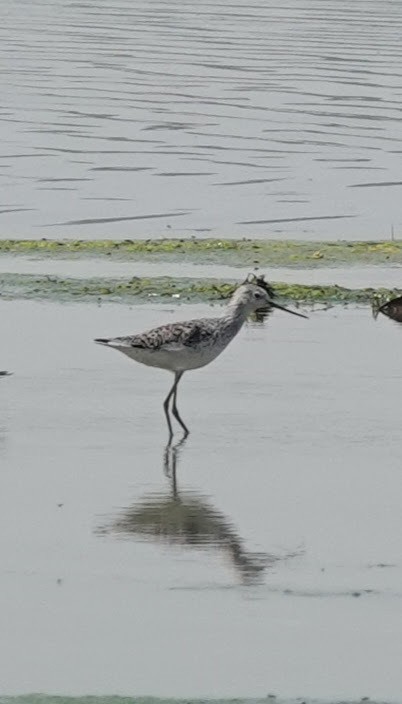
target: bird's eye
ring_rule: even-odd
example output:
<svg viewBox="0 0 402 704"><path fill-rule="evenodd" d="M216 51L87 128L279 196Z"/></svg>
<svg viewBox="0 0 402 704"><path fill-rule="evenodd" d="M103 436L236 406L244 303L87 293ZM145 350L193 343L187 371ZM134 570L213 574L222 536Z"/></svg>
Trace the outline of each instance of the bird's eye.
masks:
<svg viewBox="0 0 402 704"><path fill-rule="evenodd" d="M258 292L255 292L254 294L254 298L256 299L260 299L262 298L262 294Z"/></svg>

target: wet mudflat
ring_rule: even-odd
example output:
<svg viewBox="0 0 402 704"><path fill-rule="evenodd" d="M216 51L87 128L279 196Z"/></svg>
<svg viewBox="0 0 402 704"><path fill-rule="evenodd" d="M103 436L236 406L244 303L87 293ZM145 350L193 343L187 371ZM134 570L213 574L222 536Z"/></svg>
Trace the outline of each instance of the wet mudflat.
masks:
<svg viewBox="0 0 402 704"><path fill-rule="evenodd" d="M14 301L0 304L3 340L1 367L12 369L16 374L0 383L0 529L1 690L10 694L37 691L71 694L96 693L139 693L166 696L265 696L269 691L285 696L351 697L370 696L398 699L402 685L399 651L402 627L398 616L402 595L400 549L402 533L400 451L400 348L402 327L382 317L374 321L367 307L314 312L307 322L277 312L264 324L250 324L212 366L184 376L178 406L193 432L177 453L176 484L172 475L172 455L165 461L167 434L161 404L170 382L169 374L136 365L117 353L94 346L92 337L139 331L157 323L211 313L209 306L56 305Z"/></svg>

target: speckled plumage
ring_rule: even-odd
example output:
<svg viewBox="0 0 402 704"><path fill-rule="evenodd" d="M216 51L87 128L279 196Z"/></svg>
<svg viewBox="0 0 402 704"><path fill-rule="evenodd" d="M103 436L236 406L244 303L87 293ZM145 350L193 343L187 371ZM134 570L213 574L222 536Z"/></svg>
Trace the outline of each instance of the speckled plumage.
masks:
<svg viewBox="0 0 402 704"><path fill-rule="evenodd" d="M139 363L168 370L175 373L175 382L164 403L165 412L171 438L173 433L169 415L169 402L173 397L172 412L187 434L188 430L179 415L176 404L177 386L184 371L203 367L218 357L239 331L250 313L259 309L269 307L282 307L272 301L272 289L259 278L258 283L246 282L235 291L222 317L204 318L163 325L140 334L111 338L97 338L96 342L115 348Z"/></svg>
<svg viewBox="0 0 402 704"><path fill-rule="evenodd" d="M154 366L177 372L201 367L207 364L220 354L233 338L240 328L243 321L237 317L226 316L221 318L206 318L168 324L155 328L141 334L114 338L101 342L117 349L136 361L149 366Z"/></svg>
<svg viewBox="0 0 402 704"><path fill-rule="evenodd" d="M204 318L181 322L168 324L160 326L142 334L130 336L125 338L118 338L134 347L152 350L157 350L165 345L175 343L179 343L185 346L191 346L208 341L214 341L219 333L219 326L220 318Z"/></svg>

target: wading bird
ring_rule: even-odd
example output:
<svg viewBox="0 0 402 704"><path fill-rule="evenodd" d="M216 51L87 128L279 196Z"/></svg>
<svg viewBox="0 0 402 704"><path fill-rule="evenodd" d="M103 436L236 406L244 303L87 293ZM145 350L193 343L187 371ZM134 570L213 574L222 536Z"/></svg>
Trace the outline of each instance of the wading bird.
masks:
<svg viewBox="0 0 402 704"><path fill-rule="evenodd" d="M386 316L398 322L402 322L402 297L397 297L385 303L379 307L375 313L375 319L379 312Z"/></svg>
<svg viewBox="0 0 402 704"><path fill-rule="evenodd" d="M169 410L170 400L172 413L184 431L186 437L190 432L180 416L177 406L177 389L179 382L185 371L200 368L207 365L219 356L239 331L250 314L260 309L277 308L306 319L307 316L287 309L272 300L272 290L262 277L251 276L235 290L227 306L224 314L220 317L195 319L187 321L167 324L140 334L111 338L97 338L95 342L118 350L137 362L150 366L168 370L174 373L174 382L163 404L168 426L170 441L173 436L172 425Z"/></svg>

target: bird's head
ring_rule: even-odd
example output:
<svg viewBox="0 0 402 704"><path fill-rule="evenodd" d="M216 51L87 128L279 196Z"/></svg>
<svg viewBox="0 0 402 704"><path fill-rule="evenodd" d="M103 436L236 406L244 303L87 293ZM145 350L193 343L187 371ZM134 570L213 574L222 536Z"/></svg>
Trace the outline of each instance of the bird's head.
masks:
<svg viewBox="0 0 402 704"><path fill-rule="evenodd" d="M231 299L231 303L237 306L241 306L247 314L249 314L258 310L269 308L272 304L272 299L268 292L260 286L253 283L245 282L235 290Z"/></svg>
<svg viewBox="0 0 402 704"><path fill-rule="evenodd" d="M242 307L246 316L256 311L265 310L272 308L276 308L297 316L306 318L307 316L288 309L280 305L272 300L275 294L271 286L265 281L263 276L257 277L252 273L242 285L237 288L234 293L231 300L231 304Z"/></svg>

